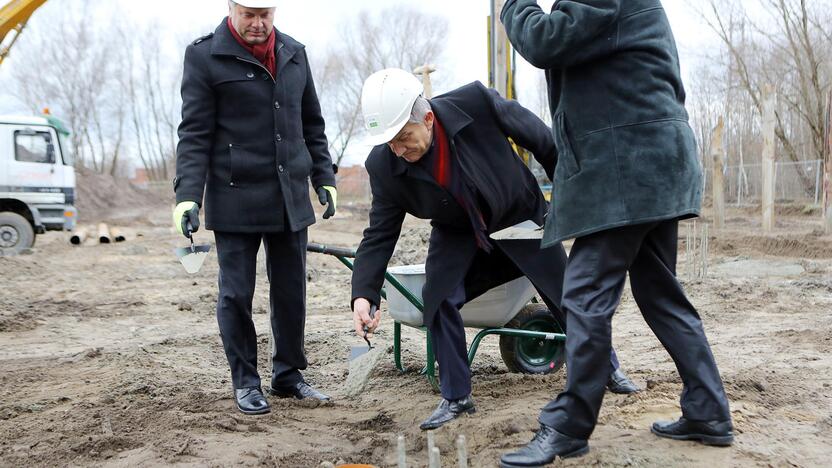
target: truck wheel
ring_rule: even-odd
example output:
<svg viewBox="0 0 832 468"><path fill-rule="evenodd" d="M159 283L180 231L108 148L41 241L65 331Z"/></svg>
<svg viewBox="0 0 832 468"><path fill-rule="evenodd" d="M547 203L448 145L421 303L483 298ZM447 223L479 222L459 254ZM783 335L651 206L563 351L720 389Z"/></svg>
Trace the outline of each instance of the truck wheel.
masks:
<svg viewBox="0 0 832 468"><path fill-rule="evenodd" d="M21 251L33 247L35 235L34 231L30 223L23 217L15 213L9 212L4 212L0 214L0 255L18 255Z"/></svg>
<svg viewBox="0 0 832 468"><path fill-rule="evenodd" d="M556 373L565 363L565 342L533 338L523 338L504 335L500 335L500 348L501 356L508 369L512 372L531 374L545 374ZM503 328L509 328L550 333L563 333L561 328L548 308L543 304L528 304Z"/></svg>

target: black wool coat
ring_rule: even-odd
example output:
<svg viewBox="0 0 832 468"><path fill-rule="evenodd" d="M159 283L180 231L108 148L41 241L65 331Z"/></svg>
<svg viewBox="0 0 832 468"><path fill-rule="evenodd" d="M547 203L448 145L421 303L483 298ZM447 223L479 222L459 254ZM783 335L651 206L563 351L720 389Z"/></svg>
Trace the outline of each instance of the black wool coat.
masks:
<svg viewBox="0 0 832 468"><path fill-rule="evenodd" d="M214 33L194 41L186 50L181 91L183 100L174 185L177 203L184 201L204 202L206 229L231 232L265 232L298 231L314 223L315 217L309 196L309 180L315 187L336 185L321 111L304 46L289 36L277 31L276 78L233 38L225 18Z"/></svg>
<svg viewBox="0 0 832 468"><path fill-rule="evenodd" d="M352 299L363 297L378 305L385 270L394 250L406 214L431 221L432 229L426 266L426 283L422 292L426 325L431 322L439 305L463 281L468 301L492 288L524 274L558 304L561 298L563 259L562 246L540 250L538 241L500 241L490 255L478 248L468 216L450 193L438 184L427 170L396 157L386 144L373 148L365 164L370 177L372 200L369 226L357 251L352 279ZM556 155L550 130L540 119L514 101L505 100L495 92L476 82L430 100L435 116L446 130L452 154L474 191L479 194L483 211L487 213L487 232L491 233L526 220L543 223L547 204L535 178L514 151L507 138L511 137L517 144L531 151L551 177Z"/></svg>
<svg viewBox="0 0 832 468"><path fill-rule="evenodd" d="M533 65L546 70L553 121L553 131L559 157L552 193L552 214L548 216L543 245L620 226L696 216L700 210L703 180L693 132L689 126L675 40L660 0L562 0L555 2L550 13L543 13L535 0L507 0L500 15L511 42L519 53Z"/></svg>

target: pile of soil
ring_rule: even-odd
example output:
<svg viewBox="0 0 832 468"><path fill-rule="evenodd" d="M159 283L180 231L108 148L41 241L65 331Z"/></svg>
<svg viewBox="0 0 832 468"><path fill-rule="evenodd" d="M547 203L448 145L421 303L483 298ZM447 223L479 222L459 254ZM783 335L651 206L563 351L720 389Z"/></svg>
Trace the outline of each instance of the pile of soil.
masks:
<svg viewBox="0 0 832 468"><path fill-rule="evenodd" d="M79 214L79 222L86 223L92 223L109 221L115 219L123 220L142 212L146 213L150 208L163 206L173 202L172 189L169 196L150 190L139 188L126 179L118 178L108 174L102 174L79 166L76 170L76 204Z"/></svg>

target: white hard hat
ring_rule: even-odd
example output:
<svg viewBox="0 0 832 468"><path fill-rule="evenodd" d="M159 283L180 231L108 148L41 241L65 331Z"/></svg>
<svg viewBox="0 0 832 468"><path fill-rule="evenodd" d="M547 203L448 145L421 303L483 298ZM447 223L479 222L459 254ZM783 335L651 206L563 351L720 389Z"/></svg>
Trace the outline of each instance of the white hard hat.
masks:
<svg viewBox="0 0 832 468"><path fill-rule="evenodd" d="M231 0L235 3L241 6L251 8L275 8L279 5L277 0Z"/></svg>
<svg viewBox="0 0 832 468"><path fill-rule="evenodd" d="M366 79L362 92L361 103L364 120L365 128L369 134L371 144L378 145L390 142L408 122L415 101L423 92L423 86L420 80L410 73L400 69L390 68L375 73Z"/></svg>

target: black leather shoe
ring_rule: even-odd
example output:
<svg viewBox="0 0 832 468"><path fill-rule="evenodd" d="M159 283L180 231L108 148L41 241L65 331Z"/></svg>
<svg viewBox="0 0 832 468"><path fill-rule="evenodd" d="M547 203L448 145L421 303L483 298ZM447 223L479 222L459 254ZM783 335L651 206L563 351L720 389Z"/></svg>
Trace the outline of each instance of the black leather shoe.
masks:
<svg viewBox="0 0 832 468"><path fill-rule="evenodd" d="M293 397L299 400L309 398L311 399L325 402L330 400L329 396L318 391L305 382L302 381L290 387L273 387L269 389L269 393L274 396L281 398L291 398Z"/></svg>
<svg viewBox="0 0 832 468"><path fill-rule="evenodd" d="M614 371L610 376L607 385L608 390L613 393L620 394L630 394L639 392L641 389L632 382L619 368Z"/></svg>
<svg viewBox="0 0 832 468"><path fill-rule="evenodd" d="M463 414L472 414L476 412L474 401L470 394L467 397L457 400L450 401L443 398L436 409L431 416L420 425L420 429L425 430L435 429L456 418Z"/></svg>
<svg viewBox="0 0 832 468"><path fill-rule="evenodd" d="M734 439L732 421L690 421L682 417L678 421L672 422L657 422L652 425L651 432L661 437L677 440L691 440L698 441L706 445L723 446L728 446L732 445Z"/></svg>
<svg viewBox="0 0 832 468"><path fill-rule="evenodd" d="M516 452L506 454L501 457L500 468L514 468L539 467L551 463L558 457L563 458L578 457L586 454L589 450L588 441L581 439L577 439L569 437L556 431L553 427L542 424L530 443Z"/></svg>
<svg viewBox="0 0 832 468"><path fill-rule="evenodd" d="M235 398L238 409L243 413L249 415L256 415L265 414L270 412L270 407L263 395L260 387L251 387L249 388L235 389Z"/></svg>

